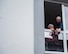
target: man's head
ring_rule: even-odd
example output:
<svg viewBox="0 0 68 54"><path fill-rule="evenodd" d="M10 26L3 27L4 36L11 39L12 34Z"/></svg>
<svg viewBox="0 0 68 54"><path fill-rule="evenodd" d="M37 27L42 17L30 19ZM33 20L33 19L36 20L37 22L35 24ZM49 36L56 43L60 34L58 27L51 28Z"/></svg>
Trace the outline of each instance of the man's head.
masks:
<svg viewBox="0 0 68 54"><path fill-rule="evenodd" d="M49 24L48 27L48 29L54 30L54 25L53 24Z"/></svg>
<svg viewBox="0 0 68 54"><path fill-rule="evenodd" d="M61 22L61 17L59 16L56 17L56 22L59 23Z"/></svg>

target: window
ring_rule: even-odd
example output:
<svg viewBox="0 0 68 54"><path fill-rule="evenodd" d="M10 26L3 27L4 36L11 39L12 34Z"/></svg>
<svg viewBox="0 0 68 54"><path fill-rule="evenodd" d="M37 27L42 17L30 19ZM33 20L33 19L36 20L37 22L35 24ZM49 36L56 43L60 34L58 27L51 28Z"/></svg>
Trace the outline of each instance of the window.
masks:
<svg viewBox="0 0 68 54"><path fill-rule="evenodd" d="M44 27L44 36L45 36L45 51L49 53L49 52L51 53L51 52L64 52L64 53L67 53L68 52L68 24L67 23L68 23L68 20L67 19L68 19L68 7L62 4L59 4L59 3L54 3L54 2L47 2L47 1L44 1L44 25L45 27ZM56 19L57 17L61 18L61 21L60 22L61 22L61 24L59 23L60 26L59 27L57 27L57 20ZM61 30L60 33L57 33L57 35L55 35L55 31L58 30L56 28L61 28ZM52 31L54 35L54 37L52 36ZM49 26L52 26L51 28L53 29L50 29L50 27ZM55 36L56 36L57 39L55 39ZM61 25L63 25L61 26ZM59 20L58 20L59 21ZM54 38L54 39L53 39Z"/></svg>

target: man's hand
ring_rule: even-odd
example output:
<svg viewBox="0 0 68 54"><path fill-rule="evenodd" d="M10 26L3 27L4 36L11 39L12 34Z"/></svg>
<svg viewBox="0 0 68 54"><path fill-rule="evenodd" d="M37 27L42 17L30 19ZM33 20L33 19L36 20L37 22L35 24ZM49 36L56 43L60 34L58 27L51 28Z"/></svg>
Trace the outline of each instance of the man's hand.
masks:
<svg viewBox="0 0 68 54"><path fill-rule="evenodd" d="M61 32L61 28L56 28L57 33L58 32Z"/></svg>

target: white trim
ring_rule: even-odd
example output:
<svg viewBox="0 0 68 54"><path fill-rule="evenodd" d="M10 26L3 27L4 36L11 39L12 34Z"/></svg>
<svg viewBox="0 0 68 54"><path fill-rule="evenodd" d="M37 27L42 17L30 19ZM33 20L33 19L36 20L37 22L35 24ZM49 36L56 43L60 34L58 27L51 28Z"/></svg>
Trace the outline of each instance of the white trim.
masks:
<svg viewBox="0 0 68 54"><path fill-rule="evenodd" d="M66 33L68 33L67 29L65 32Z"/></svg>
<svg viewBox="0 0 68 54"><path fill-rule="evenodd" d="M67 3L58 1L50 0L43 0L45 1L55 3L61 4L68 5Z"/></svg>
<svg viewBox="0 0 68 54"><path fill-rule="evenodd" d="M66 54L67 50L67 46L66 37L66 27L65 20L65 16L64 5L62 3L62 16L63 22L64 34L63 33L64 39L64 43L63 41L64 45L64 51Z"/></svg>
<svg viewBox="0 0 68 54"><path fill-rule="evenodd" d="M45 51L45 54L48 53L58 53L59 54L59 53L63 54L65 52L61 52L53 51Z"/></svg>
<svg viewBox="0 0 68 54"><path fill-rule="evenodd" d="M51 30L47 29L44 29L44 32L49 32ZM64 33L64 31L61 31L61 33ZM66 32L68 32L67 30Z"/></svg>

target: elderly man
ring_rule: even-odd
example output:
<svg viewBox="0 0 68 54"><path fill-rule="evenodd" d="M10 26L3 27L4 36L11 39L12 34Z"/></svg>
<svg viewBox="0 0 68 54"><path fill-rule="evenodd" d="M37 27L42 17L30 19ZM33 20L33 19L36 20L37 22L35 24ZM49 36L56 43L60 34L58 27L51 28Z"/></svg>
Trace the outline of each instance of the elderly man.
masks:
<svg viewBox="0 0 68 54"><path fill-rule="evenodd" d="M59 16L57 16L56 19L56 23L55 28L60 32L62 29L63 31L63 25L61 21L61 17Z"/></svg>

